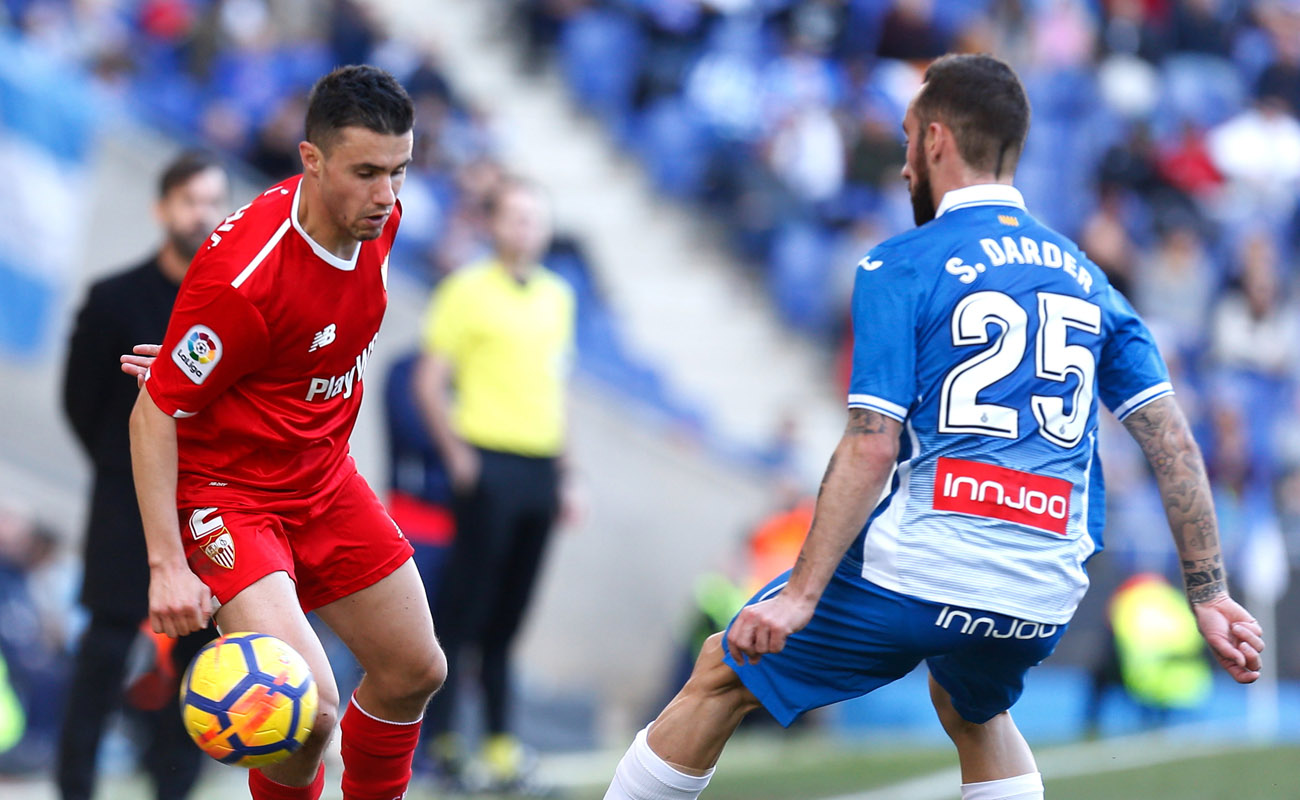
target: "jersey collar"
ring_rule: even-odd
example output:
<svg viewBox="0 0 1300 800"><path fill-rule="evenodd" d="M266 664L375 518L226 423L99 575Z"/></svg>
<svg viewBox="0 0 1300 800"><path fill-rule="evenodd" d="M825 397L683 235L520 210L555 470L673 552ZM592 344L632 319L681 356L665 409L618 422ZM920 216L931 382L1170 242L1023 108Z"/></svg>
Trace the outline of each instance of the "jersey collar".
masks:
<svg viewBox="0 0 1300 800"><path fill-rule="evenodd" d="M293 228L299 233L318 257L334 268L344 271L351 271L355 269L361 246L356 248L351 259L342 259L331 252L317 242L300 226L298 215L302 180L300 179L294 193L290 217Z"/></svg>
<svg viewBox="0 0 1300 800"><path fill-rule="evenodd" d="M978 184L951 190L945 194L936 211L936 218L941 217L946 212L965 207L986 205L1011 206L1025 210L1023 196L1015 187L1003 184Z"/></svg>

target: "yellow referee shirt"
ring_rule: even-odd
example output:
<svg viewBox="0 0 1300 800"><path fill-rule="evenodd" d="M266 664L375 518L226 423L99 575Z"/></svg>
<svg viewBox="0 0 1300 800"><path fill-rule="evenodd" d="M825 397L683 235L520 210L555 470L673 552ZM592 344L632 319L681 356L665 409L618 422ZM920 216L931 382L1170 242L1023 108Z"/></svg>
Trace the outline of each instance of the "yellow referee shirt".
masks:
<svg viewBox="0 0 1300 800"><path fill-rule="evenodd" d="M455 392L450 421L457 433L469 443L482 448L535 457L559 456L565 440L565 385L573 347L576 302L571 288L553 272L541 267L534 268L526 282L517 281L495 258L462 268L444 279L433 294L424 327L423 344L425 351L445 357L452 365Z"/></svg>

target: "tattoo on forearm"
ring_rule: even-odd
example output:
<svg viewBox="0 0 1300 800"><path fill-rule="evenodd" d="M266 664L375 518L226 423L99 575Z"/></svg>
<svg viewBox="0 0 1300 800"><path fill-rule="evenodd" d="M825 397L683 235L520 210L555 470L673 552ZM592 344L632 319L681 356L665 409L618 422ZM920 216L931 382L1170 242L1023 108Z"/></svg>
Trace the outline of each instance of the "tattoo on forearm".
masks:
<svg viewBox="0 0 1300 800"><path fill-rule="evenodd" d="M1182 561L1188 596L1194 602L1210 599L1227 591L1219 548L1218 529L1211 492L1200 452L1181 413L1172 398L1162 398L1132 414L1123 422L1142 449L1155 474L1173 537Z"/></svg>
<svg viewBox="0 0 1300 800"><path fill-rule="evenodd" d="M1193 560L1182 560L1184 581L1188 595L1192 602L1201 602L1223 594L1227 591L1221 556L1217 554L1212 557Z"/></svg>
<svg viewBox="0 0 1300 800"><path fill-rule="evenodd" d="M851 408L850 417L847 427L847 433L860 435L885 433L888 429L887 424L889 418L878 412L869 409L859 408Z"/></svg>

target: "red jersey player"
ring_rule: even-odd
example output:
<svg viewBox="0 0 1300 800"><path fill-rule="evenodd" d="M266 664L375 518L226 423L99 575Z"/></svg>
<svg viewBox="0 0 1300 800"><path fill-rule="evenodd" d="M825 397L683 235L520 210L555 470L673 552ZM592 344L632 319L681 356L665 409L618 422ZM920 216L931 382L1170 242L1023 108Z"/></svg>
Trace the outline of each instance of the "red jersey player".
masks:
<svg viewBox="0 0 1300 800"><path fill-rule="evenodd" d="M220 602L214 618L222 629L269 633L285 640L308 659L320 688L320 707L312 734L302 749L285 762L249 773L253 800L317 800L323 784L322 752L336 725L342 730L343 796L348 800L393 800L405 795L423 707L445 677L446 662L436 641L423 585L410 558L411 548L355 467L347 446L362 396L362 381L386 305L388 257L401 215L396 196L411 158L413 112L410 98L392 76L371 66L338 68L312 88L300 152L305 172L270 188L223 222L196 256L180 290L158 358L151 364L131 420L132 463L150 557L150 619L155 630L175 637L206 625L214 597ZM340 722L338 693L326 656L303 613L313 610L348 644L366 672Z"/></svg>

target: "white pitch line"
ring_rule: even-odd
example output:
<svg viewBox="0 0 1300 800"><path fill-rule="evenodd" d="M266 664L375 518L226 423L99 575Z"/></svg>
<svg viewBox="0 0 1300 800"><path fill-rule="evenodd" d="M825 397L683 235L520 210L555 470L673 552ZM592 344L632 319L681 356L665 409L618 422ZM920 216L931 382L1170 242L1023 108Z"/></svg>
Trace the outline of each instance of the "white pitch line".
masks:
<svg viewBox="0 0 1300 800"><path fill-rule="evenodd" d="M1048 780L1118 771L1184 760L1203 755L1217 754L1249 748L1251 744L1226 744L1222 742L1195 743L1169 736L1166 731L1066 746L1046 751L1037 760L1040 770ZM951 768L865 792L837 797L829 800L951 800L958 797L961 778L959 768Z"/></svg>

